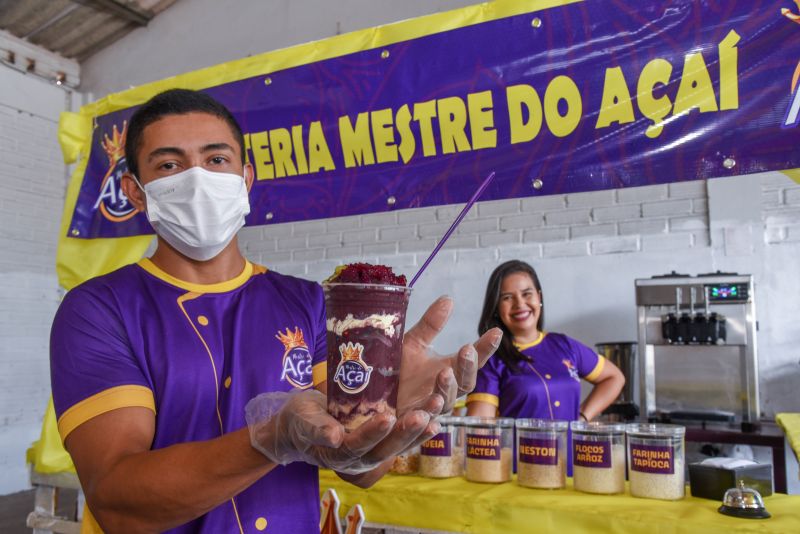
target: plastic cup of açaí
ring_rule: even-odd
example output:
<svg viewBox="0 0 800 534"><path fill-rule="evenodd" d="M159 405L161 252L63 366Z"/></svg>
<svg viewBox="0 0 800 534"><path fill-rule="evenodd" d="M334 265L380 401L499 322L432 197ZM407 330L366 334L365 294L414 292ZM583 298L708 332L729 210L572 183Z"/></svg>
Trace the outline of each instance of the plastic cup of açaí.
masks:
<svg viewBox="0 0 800 534"><path fill-rule="evenodd" d="M323 284L326 308L327 348L328 412L348 430L354 429L378 414L396 415L402 346L406 315L411 289L405 286L405 276L395 276L387 267L362 264L353 264L337 271L332 280ZM341 282L337 280L362 279L370 277L369 269L387 269L389 274L381 270L376 278L401 283L367 283ZM361 269L356 274L346 275L349 268Z"/></svg>

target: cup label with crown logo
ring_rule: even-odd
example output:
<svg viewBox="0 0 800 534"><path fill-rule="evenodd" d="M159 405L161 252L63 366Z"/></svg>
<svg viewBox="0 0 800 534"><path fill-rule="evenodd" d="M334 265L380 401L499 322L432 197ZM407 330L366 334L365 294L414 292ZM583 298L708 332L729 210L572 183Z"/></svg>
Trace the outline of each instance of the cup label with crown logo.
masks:
<svg viewBox="0 0 800 534"><path fill-rule="evenodd" d="M341 355L341 360L338 365L334 377L334 381L339 384L340 388L346 393L353 394L363 391L368 385L373 368L367 365L362 357L364 348L360 343L355 343L349 342L338 347Z"/></svg>
<svg viewBox="0 0 800 534"><path fill-rule="evenodd" d="M279 331L275 337L284 345L285 351L283 355L282 366L281 381L287 381L293 386L300 389L308 389L312 384L312 359L304 338L303 332L298 326L292 332L288 327L285 334Z"/></svg>

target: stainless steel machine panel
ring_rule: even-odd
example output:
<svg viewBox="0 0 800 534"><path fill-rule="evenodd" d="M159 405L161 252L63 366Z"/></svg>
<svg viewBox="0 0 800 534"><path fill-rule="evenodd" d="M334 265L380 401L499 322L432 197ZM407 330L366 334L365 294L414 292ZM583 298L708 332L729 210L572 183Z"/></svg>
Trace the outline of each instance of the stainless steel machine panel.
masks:
<svg viewBox="0 0 800 534"><path fill-rule="evenodd" d="M751 276L720 273L696 276L674 275L635 280L636 288L642 415L647 418L657 418L677 414L701 419L728 416L736 422L755 422L759 417L758 366L756 348L756 321L753 280ZM711 320L714 324L714 336L705 336Z"/></svg>

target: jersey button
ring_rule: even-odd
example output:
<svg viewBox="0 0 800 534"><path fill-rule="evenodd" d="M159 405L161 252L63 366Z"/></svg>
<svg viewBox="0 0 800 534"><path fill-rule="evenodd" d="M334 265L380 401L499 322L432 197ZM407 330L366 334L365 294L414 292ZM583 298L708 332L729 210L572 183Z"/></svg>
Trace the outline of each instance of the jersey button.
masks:
<svg viewBox="0 0 800 534"><path fill-rule="evenodd" d="M225 379L224 383L224 387L227 389L229 389L231 385L232 380L231 376L229 376Z"/></svg>
<svg viewBox="0 0 800 534"><path fill-rule="evenodd" d="M209 323L209 322L207 317L203 315L199 315L197 319L198 323L203 326L207 326Z"/></svg>
<svg viewBox="0 0 800 534"><path fill-rule="evenodd" d="M256 519L255 523L255 527L258 531L262 531L266 529L267 525L267 521L265 517L260 517Z"/></svg>
<svg viewBox="0 0 800 534"><path fill-rule="evenodd" d="M559 407L561 403L558 400L554 402L554 406L557 407Z"/></svg>
<svg viewBox="0 0 800 534"><path fill-rule="evenodd" d="M545 374L545 378L549 380L553 377L549 374Z"/></svg>

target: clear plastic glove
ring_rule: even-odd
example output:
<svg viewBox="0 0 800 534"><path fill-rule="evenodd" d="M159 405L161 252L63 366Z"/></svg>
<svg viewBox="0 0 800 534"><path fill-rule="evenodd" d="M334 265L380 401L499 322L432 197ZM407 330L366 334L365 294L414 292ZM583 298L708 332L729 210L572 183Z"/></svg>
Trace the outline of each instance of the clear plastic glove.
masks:
<svg viewBox="0 0 800 534"><path fill-rule="evenodd" d="M438 431L438 423L431 424L429 413L418 410L411 410L397 421L394 416L380 414L353 431L346 433L343 426L326 412L326 395L312 389L303 391L264 393L250 400L246 406L245 411L252 446L276 464L285 465L292 462L301 461L348 474L360 474L374 469L416 441L424 434L427 440ZM440 411L441 401L431 409Z"/></svg>
<svg viewBox="0 0 800 534"><path fill-rule="evenodd" d="M431 344L436 336L444 327L452 311L453 301L448 297L441 297L431 305L421 319L404 337L400 380L398 388L398 418L384 414L376 416L353 431L345 432L344 427L326 412L326 395L316 390L264 393L251 400L246 407L246 418L253 447L275 463L283 465L299 460L347 474L358 474L370 471L396 455L429 439L440 431L434 417L451 410L457 397L469 392L474 388L478 370L500 345L502 330L493 329L484 334L474 345L464 345L456 355L442 356L433 353Z"/></svg>
<svg viewBox="0 0 800 534"><path fill-rule="evenodd" d="M427 410L431 403L431 396L441 396L443 403L440 414L451 411L457 398L472 391L476 385L477 372L500 345L502 330L495 328L488 331L473 344L465 345L455 354L447 356L438 355L433 350L432 344L435 337L444 327L453 309L453 300L448 297L440 297L428 309L418 323L407 332L404 338L402 360L398 393L398 414L402 415L410 410L418 409Z"/></svg>

